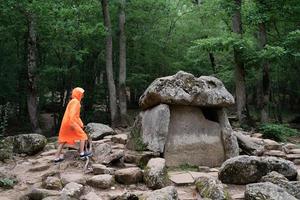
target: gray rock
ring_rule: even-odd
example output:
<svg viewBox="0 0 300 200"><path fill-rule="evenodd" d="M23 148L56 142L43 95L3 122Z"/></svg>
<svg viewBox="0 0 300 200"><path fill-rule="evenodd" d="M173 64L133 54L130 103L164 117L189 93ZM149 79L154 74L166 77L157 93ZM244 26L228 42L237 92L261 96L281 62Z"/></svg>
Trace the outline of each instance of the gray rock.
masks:
<svg viewBox="0 0 300 200"><path fill-rule="evenodd" d="M11 159L13 156L13 142L11 138L6 138L2 140L0 140L0 161L3 161L7 159Z"/></svg>
<svg viewBox="0 0 300 200"><path fill-rule="evenodd" d="M128 141L127 148L134 150L143 150L147 149L156 152L160 152L160 153L164 152L164 146L166 142L167 137L170 118L170 114L169 105L162 104L157 106L146 111L140 113L130 133Z"/></svg>
<svg viewBox="0 0 300 200"><path fill-rule="evenodd" d="M75 199L79 199L79 197L80 197L82 193L84 188L83 185L73 182L69 183L65 186L61 192L61 198L64 199L70 199L74 198Z"/></svg>
<svg viewBox="0 0 300 200"><path fill-rule="evenodd" d="M205 198L209 198L215 200L225 200L230 199L228 192L225 189L223 185L220 181L213 178L203 176L198 178L195 183L197 191L198 191L201 197Z"/></svg>
<svg viewBox="0 0 300 200"><path fill-rule="evenodd" d="M233 132L232 128L228 119L227 114L224 108L217 110L218 120L219 123L221 127L221 131L222 139L224 147L225 155L225 159L227 159L238 156L239 154L239 147L237 139Z"/></svg>
<svg viewBox="0 0 300 200"><path fill-rule="evenodd" d="M286 190L288 193L297 198L300 199L300 189L299 185L297 186L294 181L294 184L293 182L289 182L289 180L281 174L280 174L277 172L274 171L269 173L266 176L262 177L261 182L270 182Z"/></svg>
<svg viewBox="0 0 300 200"><path fill-rule="evenodd" d="M246 186L245 196L245 200L295 200L297 199L288 193L282 188L272 183L268 182L263 182L265 183L258 183L250 184Z"/></svg>
<svg viewBox="0 0 300 200"><path fill-rule="evenodd" d="M93 164L92 166L93 170L93 174L95 175L104 174L109 174L113 175L115 171L115 169L113 168L106 167L105 165L99 164Z"/></svg>
<svg viewBox="0 0 300 200"><path fill-rule="evenodd" d="M46 144L47 144L47 140L45 136L38 134L33 133L29 134L23 134L15 136L14 135L13 142L13 150L15 153L19 153L21 154L23 153L29 155L33 155L43 150Z"/></svg>
<svg viewBox="0 0 300 200"><path fill-rule="evenodd" d="M208 76L202 76L198 78L194 77L192 74L180 71L175 74L175 75L166 77L158 78L149 86L141 97L139 103L142 108L146 109L162 103L168 104L179 105L204 106L213 107L211 106L220 107L225 107L234 104L234 99L232 95L227 91L222 82L218 79L214 77Z"/></svg>
<svg viewBox="0 0 300 200"><path fill-rule="evenodd" d="M108 165L114 163L119 163L117 162L121 163L119 162L123 163L124 159L124 154L125 156L124 150L117 150L115 151L114 151L103 159L101 162L102 163L106 165Z"/></svg>
<svg viewBox="0 0 300 200"><path fill-rule="evenodd" d="M84 185L86 182L86 178L84 174L79 172L63 172L65 173L61 173L61 180L63 185L65 185L69 183L73 182Z"/></svg>
<svg viewBox="0 0 300 200"><path fill-rule="evenodd" d="M194 165L203 165L211 167L219 166L225 161L225 153L221 133L221 127L219 123L206 119L203 111L199 107L185 106L170 106L171 113L168 138L165 147L164 157L166 160L166 166L177 166L185 164Z"/></svg>
<svg viewBox="0 0 300 200"><path fill-rule="evenodd" d="M264 148L264 143L262 139L260 139L252 137L245 135L241 132L239 132L235 131L234 134L237 138L238 144L240 148L241 148L243 153L249 155L253 155L258 156L263 155L265 149Z"/></svg>
<svg viewBox="0 0 300 200"><path fill-rule="evenodd" d="M133 184L135 184L142 181L143 175L142 170L140 168L136 167L130 167L132 168L128 168L117 170L115 173L115 178L117 182L128 185Z"/></svg>
<svg viewBox="0 0 300 200"><path fill-rule="evenodd" d="M111 141L115 143L124 144L128 143L127 142L128 135L126 134L118 134L113 136L112 135Z"/></svg>
<svg viewBox="0 0 300 200"><path fill-rule="evenodd" d="M155 158L160 156L160 153L149 151L138 151L140 152L134 151L127 151L125 152L124 161L127 163L134 163L140 167L143 168L147 165L148 161L152 158Z"/></svg>
<svg viewBox="0 0 300 200"><path fill-rule="evenodd" d="M253 183L257 182L264 176L268 173L272 171L276 171L292 181L297 177L297 170L295 166L292 162L284 160L279 158L271 157L267 157L245 156L237 156L239 157L232 158L224 162L221 167L219 173L219 178L223 183L236 184L242 184Z"/></svg>
<svg viewBox="0 0 300 200"><path fill-rule="evenodd" d="M93 187L95 187L105 189L110 188L114 183L114 179L112 175L105 174L103 175L97 175L92 177L87 180L87 184Z"/></svg>
<svg viewBox="0 0 300 200"><path fill-rule="evenodd" d="M102 144L100 144L96 146L94 151L93 153L95 157L98 162L102 162L105 158L111 154L112 150L111 145L104 143Z"/></svg>
<svg viewBox="0 0 300 200"><path fill-rule="evenodd" d="M54 196L58 197L60 194L60 192L55 190L42 189L38 188L34 188L30 190L25 196L31 200L39 200L43 199L47 197Z"/></svg>
<svg viewBox="0 0 300 200"><path fill-rule="evenodd" d="M89 192L89 193L81 197L80 196L80 200L102 200L102 198L101 198L94 192Z"/></svg>
<svg viewBox="0 0 300 200"><path fill-rule="evenodd" d="M92 139L93 140L98 140L102 139L106 136L109 135L113 135L115 134L114 130L110 127L106 125L99 123L88 123L86 128L88 132L89 132Z"/></svg>
<svg viewBox="0 0 300 200"><path fill-rule="evenodd" d="M57 177L50 176L46 178L43 182L43 187L47 189L54 190L61 190L63 188L61 180Z"/></svg>
<svg viewBox="0 0 300 200"><path fill-rule="evenodd" d="M146 200L178 200L178 194L176 188L173 186L169 186L158 190L156 190L150 193L145 199Z"/></svg>
<svg viewBox="0 0 300 200"><path fill-rule="evenodd" d="M154 158L150 159L145 169L144 174L144 181L149 188L154 189L159 189L165 187L167 183L167 171L165 163L165 159L161 158Z"/></svg>

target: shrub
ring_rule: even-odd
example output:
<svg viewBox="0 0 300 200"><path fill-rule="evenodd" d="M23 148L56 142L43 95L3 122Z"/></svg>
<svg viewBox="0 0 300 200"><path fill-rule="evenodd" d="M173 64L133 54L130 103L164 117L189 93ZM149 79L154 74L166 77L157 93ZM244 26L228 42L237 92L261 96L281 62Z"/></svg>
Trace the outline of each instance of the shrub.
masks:
<svg viewBox="0 0 300 200"><path fill-rule="evenodd" d="M295 136L300 134L299 133L296 129L293 129L289 127L285 124L276 124L269 123L265 124L262 124L259 128L259 130L263 133L263 137L266 138L272 139L278 141L286 141L287 138L291 136Z"/></svg>
<svg viewBox="0 0 300 200"><path fill-rule="evenodd" d="M13 187L16 183L16 181L12 179L8 178L3 178L1 179L0 180L0 187L10 189L8 188L13 188Z"/></svg>

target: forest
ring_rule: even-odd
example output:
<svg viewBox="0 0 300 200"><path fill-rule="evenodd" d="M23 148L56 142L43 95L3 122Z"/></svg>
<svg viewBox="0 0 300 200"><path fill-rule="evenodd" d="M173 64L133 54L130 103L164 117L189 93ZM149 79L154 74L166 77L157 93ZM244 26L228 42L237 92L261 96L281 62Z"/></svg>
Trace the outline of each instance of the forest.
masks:
<svg viewBox="0 0 300 200"><path fill-rule="evenodd" d="M140 97L151 82L157 78L174 74L180 70L191 73L196 76L209 75L219 78L235 98L235 105L230 109L230 113L240 126L246 128L259 126L266 123L273 124L299 124L300 96L300 5L298 0L88 0L54 0L50 1L32 0L2 0L0 6L0 136L32 132L41 133L49 123L55 129L46 129L44 135L57 135L59 128L72 88L79 86L85 89L85 97L83 102L81 115L84 122L99 122L116 127L125 127L130 126L139 107L138 102Z"/></svg>

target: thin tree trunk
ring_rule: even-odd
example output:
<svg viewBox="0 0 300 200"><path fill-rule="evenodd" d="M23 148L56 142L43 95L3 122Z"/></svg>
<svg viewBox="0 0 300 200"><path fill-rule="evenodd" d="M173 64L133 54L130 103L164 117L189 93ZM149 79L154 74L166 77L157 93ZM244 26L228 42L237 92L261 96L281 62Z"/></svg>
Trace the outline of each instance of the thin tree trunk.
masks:
<svg viewBox="0 0 300 200"><path fill-rule="evenodd" d="M269 110L268 105L269 107L270 93L270 74L269 76L270 65L268 61L263 61L262 68L263 66L262 89L262 97L261 116L261 122L264 123L268 122L269 118ZM259 37L260 47L263 48L264 48L267 43L267 35L266 30L265 23L260 23L259 26Z"/></svg>
<svg viewBox="0 0 300 200"><path fill-rule="evenodd" d="M121 122L122 126L127 126L127 105L126 84L126 45L125 24L125 6L126 0L120 0L120 4L119 23L119 32L120 30L119 39L119 89L119 102L120 112Z"/></svg>
<svg viewBox="0 0 300 200"><path fill-rule="evenodd" d="M28 30L27 51L27 65L28 85L27 106L30 119L30 121L33 131L39 133L41 132L38 121L38 100L37 81L37 77L36 73L37 69L37 55L36 57L37 50L36 29L36 20L34 15L32 14L28 14Z"/></svg>
<svg viewBox="0 0 300 200"><path fill-rule="evenodd" d="M211 52L209 52L209 57L211 64L212 70L213 68L213 73L216 74L217 73L216 68L215 58L213 53Z"/></svg>
<svg viewBox="0 0 300 200"><path fill-rule="evenodd" d="M108 0L101 0L103 16L104 18L104 24L106 28L107 33L106 38L106 70L108 86L109 94L110 113L111 115L111 125L116 128L118 121L118 114L117 103L116 98L117 100L116 93L116 89L114 81L113 72L112 51L112 34L110 17L109 13Z"/></svg>
<svg viewBox="0 0 300 200"><path fill-rule="evenodd" d="M236 48L234 48L234 52L235 70L235 77L236 95L236 99L237 113L239 121L241 124L243 122L245 118L247 113L246 106L246 96L245 75L244 63L241 59L240 51ZM242 31L241 10L241 0L234 0L235 4L236 7L232 17L232 28L233 32L237 34L241 37L242 37Z"/></svg>

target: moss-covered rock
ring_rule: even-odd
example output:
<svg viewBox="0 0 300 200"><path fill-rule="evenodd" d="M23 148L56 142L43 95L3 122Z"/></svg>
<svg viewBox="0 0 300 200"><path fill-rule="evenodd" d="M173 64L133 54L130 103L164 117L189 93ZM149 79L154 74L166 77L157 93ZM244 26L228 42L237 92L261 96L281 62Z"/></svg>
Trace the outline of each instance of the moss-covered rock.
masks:
<svg viewBox="0 0 300 200"><path fill-rule="evenodd" d="M13 146L12 139L10 138L7 138L0 140L0 161L3 161L7 159L11 159L13 155Z"/></svg>
<svg viewBox="0 0 300 200"><path fill-rule="evenodd" d="M16 153L23 153L29 155L33 155L42 151L47 143L47 140L45 136L39 134L31 133L29 134L23 134L15 136L14 135L13 142L13 151Z"/></svg>

